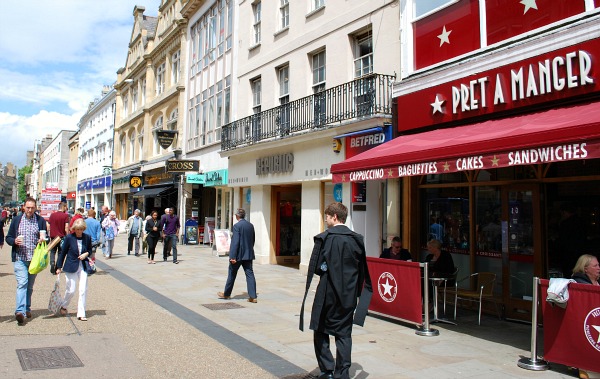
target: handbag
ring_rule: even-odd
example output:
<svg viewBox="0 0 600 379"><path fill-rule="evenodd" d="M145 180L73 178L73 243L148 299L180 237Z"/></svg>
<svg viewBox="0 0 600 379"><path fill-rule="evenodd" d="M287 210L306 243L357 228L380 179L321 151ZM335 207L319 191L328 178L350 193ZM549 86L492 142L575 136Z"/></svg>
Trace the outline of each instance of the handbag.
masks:
<svg viewBox="0 0 600 379"><path fill-rule="evenodd" d="M28 269L29 274L35 275L44 270L49 264L49 256L46 241L37 244L34 253Z"/></svg>
<svg viewBox="0 0 600 379"><path fill-rule="evenodd" d="M92 260L88 259L84 259L86 260L82 261L85 270L88 275L89 276L95 274L97 271L95 264Z"/></svg>
<svg viewBox="0 0 600 379"><path fill-rule="evenodd" d="M48 306L48 310L54 315L58 315L63 304L64 300L60 292L60 276L58 274L55 282L53 291L51 293Z"/></svg>

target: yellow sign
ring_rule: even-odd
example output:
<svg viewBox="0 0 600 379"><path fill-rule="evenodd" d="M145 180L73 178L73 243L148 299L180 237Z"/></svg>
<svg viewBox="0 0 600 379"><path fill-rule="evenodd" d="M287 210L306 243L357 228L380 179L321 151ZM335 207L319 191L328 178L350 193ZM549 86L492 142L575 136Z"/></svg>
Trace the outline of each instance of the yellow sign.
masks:
<svg viewBox="0 0 600 379"><path fill-rule="evenodd" d="M142 177L140 176L131 176L129 182L131 188L140 188L142 185Z"/></svg>

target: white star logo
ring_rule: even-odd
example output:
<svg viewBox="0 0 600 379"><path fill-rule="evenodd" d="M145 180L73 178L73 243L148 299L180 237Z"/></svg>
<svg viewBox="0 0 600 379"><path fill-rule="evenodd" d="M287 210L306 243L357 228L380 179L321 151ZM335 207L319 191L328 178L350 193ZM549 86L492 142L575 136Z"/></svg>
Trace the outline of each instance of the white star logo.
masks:
<svg viewBox="0 0 600 379"><path fill-rule="evenodd" d="M381 285L384 287L384 295L388 295L388 293L390 297L392 295L391 290L393 287L393 286L389 284L389 280L387 279L386 278L386 283Z"/></svg>
<svg viewBox="0 0 600 379"><path fill-rule="evenodd" d="M526 14L528 10L534 8L532 9L538 10L536 2L536 0L521 0L520 3L524 5L524 13L522 14Z"/></svg>
<svg viewBox="0 0 600 379"><path fill-rule="evenodd" d="M432 114L434 114L438 112L441 113L443 113L442 108L442 106L445 101L445 100L440 99L439 95L437 93L435 99L435 100L431 105L433 109L432 112Z"/></svg>
<svg viewBox="0 0 600 379"><path fill-rule="evenodd" d="M593 328L600 333L600 328L600 326L592 325ZM596 343L600 344L600 334L599 335L598 339Z"/></svg>
<svg viewBox="0 0 600 379"><path fill-rule="evenodd" d="M446 43L450 44L449 37L449 36L452 31L446 31L445 24L443 28L442 34L441 34L437 36L440 40L440 47L445 43Z"/></svg>

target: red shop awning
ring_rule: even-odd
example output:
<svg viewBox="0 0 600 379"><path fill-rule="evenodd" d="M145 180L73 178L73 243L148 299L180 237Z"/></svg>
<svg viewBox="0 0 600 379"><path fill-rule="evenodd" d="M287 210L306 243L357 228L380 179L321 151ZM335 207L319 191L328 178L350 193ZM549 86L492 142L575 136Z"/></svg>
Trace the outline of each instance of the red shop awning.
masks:
<svg viewBox="0 0 600 379"><path fill-rule="evenodd" d="M334 182L349 182L369 180L381 180L407 176L439 174L469 170L490 169L512 166L597 158L600 158L600 101L581 104L452 128L435 130L418 134L402 136L341 162L330 166Z"/></svg>

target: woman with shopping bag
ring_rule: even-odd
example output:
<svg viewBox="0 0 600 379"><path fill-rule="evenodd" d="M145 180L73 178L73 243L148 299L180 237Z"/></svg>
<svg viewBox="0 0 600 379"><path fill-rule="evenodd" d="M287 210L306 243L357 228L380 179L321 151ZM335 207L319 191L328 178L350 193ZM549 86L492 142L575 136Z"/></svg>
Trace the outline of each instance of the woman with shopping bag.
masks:
<svg viewBox="0 0 600 379"><path fill-rule="evenodd" d="M76 281L79 280L79 295L77 313L78 320L83 321L87 321L85 308L86 302L88 270L90 263L88 258L92 251L92 244L91 237L83 232L86 228L86 224L83 219L79 219L74 222L72 229L73 233L65 237L62 250L59 255L56 265L56 274L58 275L64 271L66 278L66 289L63 303L59 313L66 316L68 312L68 307L74 295L76 286Z"/></svg>

